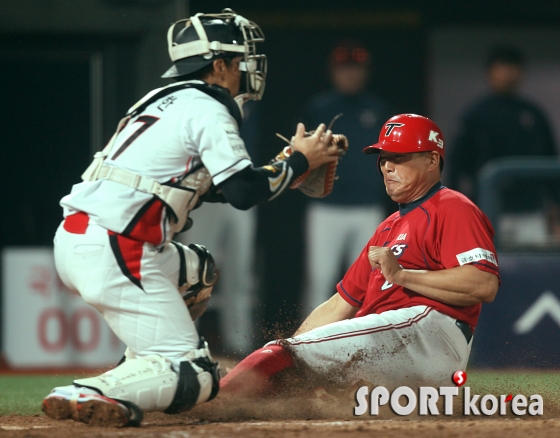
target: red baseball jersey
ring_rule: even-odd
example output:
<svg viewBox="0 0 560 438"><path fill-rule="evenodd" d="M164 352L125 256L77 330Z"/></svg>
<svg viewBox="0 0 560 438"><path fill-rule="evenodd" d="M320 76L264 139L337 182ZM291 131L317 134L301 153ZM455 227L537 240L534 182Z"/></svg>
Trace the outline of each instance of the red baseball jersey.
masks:
<svg viewBox="0 0 560 438"><path fill-rule="evenodd" d="M493 242L494 230L486 215L464 195L444 187L439 182L421 199L405 205L401 205L398 212L393 214L380 224L373 236L337 286L338 293L351 305L361 307L355 317L419 305L426 305L454 318L467 322L473 329L476 325L482 304L470 306L454 306L437 301L395 284L391 284L386 281L379 269L372 269L368 259L368 251L370 246L390 247L403 268L436 271L471 264L479 269L499 276L498 263Z"/></svg>

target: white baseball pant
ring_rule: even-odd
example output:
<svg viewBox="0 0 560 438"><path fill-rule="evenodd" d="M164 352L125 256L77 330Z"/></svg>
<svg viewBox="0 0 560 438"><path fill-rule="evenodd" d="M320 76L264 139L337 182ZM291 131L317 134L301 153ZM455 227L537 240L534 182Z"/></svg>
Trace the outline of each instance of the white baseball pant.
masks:
<svg viewBox="0 0 560 438"><path fill-rule="evenodd" d="M453 372L466 368L472 342L467 343L466 337L456 324L456 320L427 306L415 306L332 323L281 342L282 345L287 345L298 363L303 363L318 375L338 384L350 385L362 380L369 382L376 386L391 388L404 385L412 387L425 386L453 386L451 379Z"/></svg>
<svg viewBox="0 0 560 438"><path fill-rule="evenodd" d="M55 264L61 279L68 288L80 294L86 302L97 309L120 340L124 343L139 357L155 354L168 358L178 370L185 353L198 347L199 339L196 329L185 304L178 291L179 257L177 250L172 244L166 244L161 253L151 244L139 242L131 242L129 247L124 247L123 256L132 273L138 278L142 288L135 284L124 274L121 266L111 246L110 237L107 230L93 223L91 219L84 234L76 234L66 231L61 224L56 233L54 241Z"/></svg>

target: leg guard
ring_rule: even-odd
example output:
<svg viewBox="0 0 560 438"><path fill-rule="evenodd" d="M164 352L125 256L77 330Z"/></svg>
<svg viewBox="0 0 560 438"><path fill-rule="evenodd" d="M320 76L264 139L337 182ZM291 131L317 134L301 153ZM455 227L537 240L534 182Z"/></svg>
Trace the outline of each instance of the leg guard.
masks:
<svg viewBox="0 0 560 438"><path fill-rule="evenodd" d="M213 361L206 342L201 338L201 348L190 351L185 355L178 372L174 371L169 360L157 355L152 355L139 358L134 356L131 351L127 349L126 360L114 369L96 377L75 380L73 385L92 389L104 396L113 399L129 401L140 407L143 411L164 411L168 413L173 413L183 410L187 410L200 403L211 400L216 396L219 389L219 368L218 363Z"/></svg>
<svg viewBox="0 0 560 438"><path fill-rule="evenodd" d="M218 393L220 376L218 362L214 362L210 354L207 343L201 337L201 344L199 349L191 351L185 356L186 360L181 362L179 373L179 379L175 396L171 404L165 411L170 414L188 410L200 403L212 400Z"/></svg>
<svg viewBox="0 0 560 438"><path fill-rule="evenodd" d="M171 367L171 363L163 357L156 355L152 355L139 358L128 359L115 368L99 376L74 380L74 386L90 388L109 398L130 401L146 411L164 411L171 403L176 391L177 384L179 379L176 372Z"/></svg>
<svg viewBox="0 0 560 438"><path fill-rule="evenodd" d="M179 291L188 307L193 321L205 312L213 287L217 281L219 276L219 271L211 254L203 245L196 244L192 244L185 246L177 242L171 242L177 249L180 259L180 267L178 283Z"/></svg>

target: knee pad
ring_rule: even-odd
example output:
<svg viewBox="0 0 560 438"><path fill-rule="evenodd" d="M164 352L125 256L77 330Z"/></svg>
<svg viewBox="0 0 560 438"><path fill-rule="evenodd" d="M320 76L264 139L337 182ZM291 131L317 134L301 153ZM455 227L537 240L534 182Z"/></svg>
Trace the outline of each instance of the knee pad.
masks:
<svg viewBox="0 0 560 438"><path fill-rule="evenodd" d="M197 244L192 244L185 246L177 242L171 242L177 249L180 259L180 267L178 283L178 288L188 308L193 321L205 311L213 288L219 277L219 271L213 258L209 251L203 245Z"/></svg>
<svg viewBox="0 0 560 438"><path fill-rule="evenodd" d="M177 249L180 259L180 267L178 283L178 288L184 298L188 296L195 295L202 289L212 287L217 282L219 275L219 271L213 258L209 251L203 245L197 244L190 244L186 246L174 241L172 243Z"/></svg>

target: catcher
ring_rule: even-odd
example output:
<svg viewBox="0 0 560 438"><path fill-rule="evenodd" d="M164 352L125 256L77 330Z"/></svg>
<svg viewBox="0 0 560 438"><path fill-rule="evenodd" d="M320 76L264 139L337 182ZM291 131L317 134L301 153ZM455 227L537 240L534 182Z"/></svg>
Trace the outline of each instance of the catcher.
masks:
<svg viewBox="0 0 560 438"><path fill-rule="evenodd" d="M247 209L261 202L274 199L296 181L304 188L313 171L323 168L317 180L327 191L309 189L320 195L327 192L339 155L339 147L332 142L332 134L323 123L311 135L306 135L304 126L299 123L291 145L292 154L262 167L254 167L239 136L243 101L262 98L266 75L266 55L257 53L256 46L265 39L256 24L230 10L217 14L199 14L171 25L168 34L169 52L173 65L162 77L175 79L176 83L152 91L132 107L119 124L116 132L103 151L97 153L82 178L61 201L65 216L54 237L55 266L64 284L98 310L118 337L127 347L123 361L115 368L99 376L75 380L71 385L55 388L43 401L43 410L50 418L61 419L71 418L92 425L134 426L140 424L144 411L178 412L215 398L219 388L219 366L212 358L207 344L199 338L193 320L205 310L212 288L218 278L218 270L210 253L200 244L185 245L172 241L173 235L190 228L189 212L203 202L227 202L237 209Z"/></svg>
<svg viewBox="0 0 560 438"><path fill-rule="evenodd" d="M499 282L498 263L493 242L493 229L487 217L466 197L441 185L440 181L445 151L444 137L438 126L428 118L411 114L402 114L391 118L383 126L377 143L365 148L363 153L379 155L371 165L382 173L387 193L399 206L399 210L381 223L356 260L336 286L337 292L312 312L292 337L271 342L242 360L221 382L222 394L261 396L283 388L282 382L294 382L293 375L287 376L283 371L309 377L312 385L349 387L361 381L390 388L401 386L450 386L453 372L466 369L475 327L483 303L492 301L497 293Z"/></svg>

